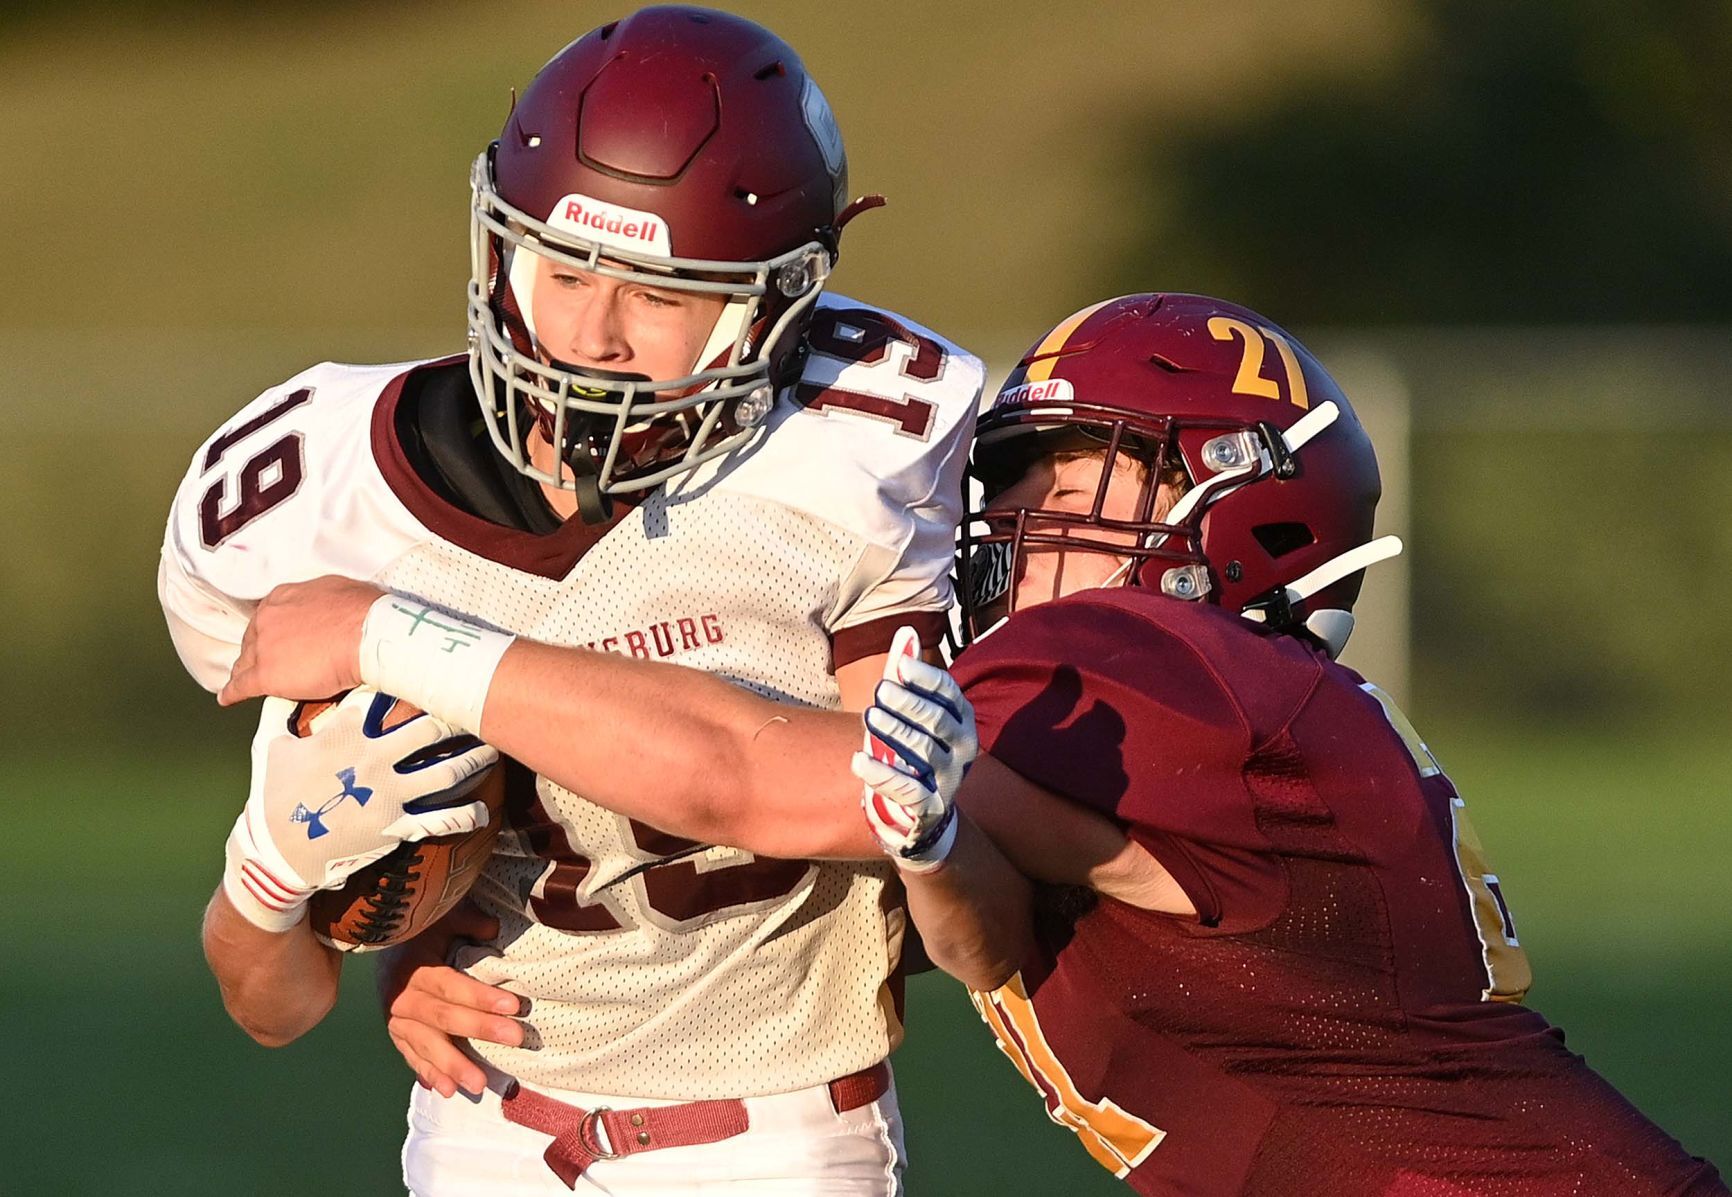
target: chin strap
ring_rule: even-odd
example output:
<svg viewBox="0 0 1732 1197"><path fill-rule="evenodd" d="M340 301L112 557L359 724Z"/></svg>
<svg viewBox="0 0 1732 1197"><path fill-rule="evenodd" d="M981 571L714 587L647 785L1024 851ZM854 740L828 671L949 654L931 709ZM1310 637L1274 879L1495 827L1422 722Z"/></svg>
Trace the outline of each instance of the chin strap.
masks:
<svg viewBox="0 0 1732 1197"><path fill-rule="evenodd" d="M1339 657L1356 625L1355 616L1351 612L1339 609L1326 609L1312 613L1305 621L1304 628L1323 644L1330 659L1334 660Z"/></svg>
<svg viewBox="0 0 1732 1197"><path fill-rule="evenodd" d="M1356 572L1401 553L1403 546L1399 538L1390 534L1340 554L1278 590L1272 597L1240 612L1248 621L1278 625L1300 624L1323 643L1332 659L1341 653L1356 623L1351 612L1334 608L1311 612L1302 622L1294 618L1294 608L1308 598ZM1262 450L1256 460L1218 474L1181 497L1167 517L1167 522L1176 524L1191 515L1205 500L1212 501L1252 477L1261 477L1266 472L1282 474L1284 464ZM1340 407L1328 400L1309 411L1279 436L1288 459L1340 418Z"/></svg>
<svg viewBox="0 0 1732 1197"><path fill-rule="evenodd" d="M1341 580L1374 564L1397 556L1404 549L1401 540L1393 534L1379 538L1336 556L1280 589L1270 598L1241 612L1243 617L1253 622L1280 625L1298 622L1291 618L1292 609L1306 599ZM1332 658L1338 656L1355 624L1350 612L1324 608L1310 615L1302 622L1305 628L1324 642Z"/></svg>

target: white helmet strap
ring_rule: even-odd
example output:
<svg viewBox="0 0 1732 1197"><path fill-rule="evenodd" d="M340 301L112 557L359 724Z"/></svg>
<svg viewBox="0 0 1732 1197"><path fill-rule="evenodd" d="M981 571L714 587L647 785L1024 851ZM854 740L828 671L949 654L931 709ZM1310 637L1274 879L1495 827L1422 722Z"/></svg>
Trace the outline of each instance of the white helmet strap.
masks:
<svg viewBox="0 0 1732 1197"><path fill-rule="evenodd" d="M1200 507L1221 497L1249 479L1261 476L1275 467L1266 449L1243 452L1243 464L1220 471L1194 486L1177 500L1160 522L1170 525L1180 525ZM1332 401L1326 401L1309 411L1282 434L1287 452L1293 454L1334 422L1339 415L1339 406ZM1137 560L1133 557L1126 560L1111 576L1101 583L1101 589L1125 583ZM1168 533L1155 533L1146 538L1145 547L1158 547L1166 541ZM1240 433L1248 447L1255 439L1254 433Z"/></svg>
<svg viewBox="0 0 1732 1197"><path fill-rule="evenodd" d="M1397 555L1404 549L1397 536L1388 535L1351 549L1325 562L1281 589L1285 606L1293 606L1356 572ZM1304 621L1304 626L1325 643L1333 659L1342 650L1353 628L1353 618L1350 612L1334 609L1324 609L1311 613ZM1268 612L1254 606L1241 612L1243 618L1258 623L1267 622Z"/></svg>
<svg viewBox="0 0 1732 1197"><path fill-rule="evenodd" d="M1258 449L1254 456L1248 454L1244 464L1219 472L1193 487L1178 500L1162 521L1172 525L1181 524L1200 506L1213 501L1249 477L1257 477L1274 468L1266 449ZM1281 435L1288 454L1293 454L1334 422L1340 414L1338 405L1330 400L1309 411ZM1163 537L1153 542L1158 546Z"/></svg>
<svg viewBox="0 0 1732 1197"><path fill-rule="evenodd" d="M1304 627L1323 644L1331 660L1338 658L1356 625L1353 613L1342 609L1328 608L1311 613L1304 622Z"/></svg>
<svg viewBox="0 0 1732 1197"><path fill-rule="evenodd" d="M1289 453L1294 453L1310 440L1334 423L1340 414L1339 407L1331 399L1310 410L1285 431L1282 438Z"/></svg>
<svg viewBox="0 0 1732 1197"><path fill-rule="evenodd" d="M1285 591L1290 601L1296 603L1371 565L1398 555L1403 551L1403 545L1398 536L1386 535L1347 551L1320 565L1286 586Z"/></svg>

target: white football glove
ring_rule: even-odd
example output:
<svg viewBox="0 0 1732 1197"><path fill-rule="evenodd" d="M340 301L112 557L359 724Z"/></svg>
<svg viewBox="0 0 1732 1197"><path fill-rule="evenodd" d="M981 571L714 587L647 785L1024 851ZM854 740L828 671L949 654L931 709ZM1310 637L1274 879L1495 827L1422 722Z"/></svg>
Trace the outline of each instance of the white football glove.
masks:
<svg viewBox="0 0 1732 1197"><path fill-rule="evenodd" d="M290 727L297 703L268 696L252 746L252 777L249 798L227 841L223 889L241 915L266 931L285 931L301 920L313 891L340 888L352 874L406 842L471 831L488 822L487 806L479 800L463 801L497 760L497 751L425 713L387 730L382 724L395 700L368 688L356 688L320 717L314 734L298 738Z"/></svg>
<svg viewBox="0 0 1732 1197"><path fill-rule="evenodd" d="M937 868L948 855L955 840L955 796L979 749L973 710L949 672L919 660L917 639L909 628L900 630L872 705L865 712L867 751L854 753L850 769L864 784L862 804L868 824L886 852L907 872L924 872Z"/></svg>

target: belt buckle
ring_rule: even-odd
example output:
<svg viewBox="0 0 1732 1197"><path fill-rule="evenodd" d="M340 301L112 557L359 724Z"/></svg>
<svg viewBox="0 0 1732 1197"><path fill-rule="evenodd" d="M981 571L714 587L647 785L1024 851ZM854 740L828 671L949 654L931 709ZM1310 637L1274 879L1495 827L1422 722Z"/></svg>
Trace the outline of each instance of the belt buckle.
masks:
<svg viewBox="0 0 1732 1197"><path fill-rule="evenodd" d="M577 1130L577 1137L582 1147L595 1158L599 1160L608 1160L620 1158L623 1153L603 1146L597 1131L597 1125L602 1115L612 1111L610 1107L598 1107L583 1111Z"/></svg>

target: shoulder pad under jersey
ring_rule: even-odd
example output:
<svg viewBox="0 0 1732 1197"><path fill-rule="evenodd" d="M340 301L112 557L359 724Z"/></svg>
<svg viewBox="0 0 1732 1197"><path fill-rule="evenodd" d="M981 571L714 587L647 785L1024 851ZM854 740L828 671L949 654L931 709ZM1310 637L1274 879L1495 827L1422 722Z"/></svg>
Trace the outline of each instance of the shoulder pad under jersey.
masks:
<svg viewBox="0 0 1732 1197"><path fill-rule="evenodd" d="M810 349L798 382L780 395L764 435L738 463L720 472L714 488L794 507L858 535L879 551L877 563L850 580L831 626L846 627L906 609L947 609L954 530L961 515L963 471L985 379L982 360L934 332L885 309L827 293L820 300L807 336Z"/></svg>
<svg viewBox="0 0 1732 1197"><path fill-rule="evenodd" d="M159 594L178 650L192 675L209 689L222 684L253 605L276 585L332 573L365 579L426 534L386 486L371 452L373 411L388 385L418 363L360 367L323 362L264 392L223 425L196 451L170 509L159 572Z"/></svg>

